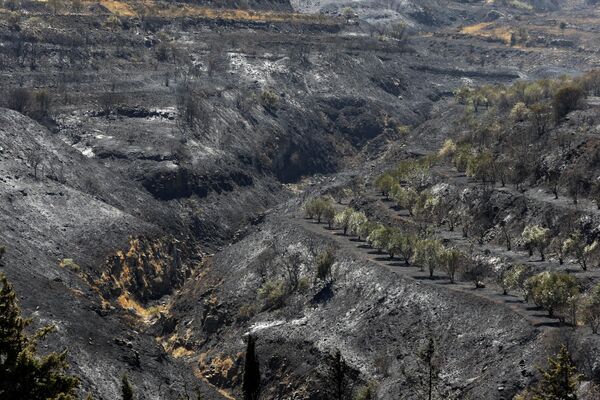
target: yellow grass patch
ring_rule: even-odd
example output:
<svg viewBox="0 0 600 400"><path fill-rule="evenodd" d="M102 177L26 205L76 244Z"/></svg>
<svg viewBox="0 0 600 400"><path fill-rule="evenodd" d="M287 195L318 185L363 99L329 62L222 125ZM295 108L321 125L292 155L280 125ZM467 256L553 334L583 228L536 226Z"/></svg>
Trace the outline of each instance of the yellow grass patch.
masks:
<svg viewBox="0 0 600 400"><path fill-rule="evenodd" d="M510 44L511 38L512 30L506 27L500 27L494 26L494 24L490 22L484 22L486 23L481 23L464 27L461 29L460 33L467 35L483 37L488 37L502 40L505 44Z"/></svg>
<svg viewBox="0 0 600 400"><path fill-rule="evenodd" d="M126 3L118 1L112 0L100 0L100 4L108 9L112 13L119 16L130 17L138 15L131 6Z"/></svg>

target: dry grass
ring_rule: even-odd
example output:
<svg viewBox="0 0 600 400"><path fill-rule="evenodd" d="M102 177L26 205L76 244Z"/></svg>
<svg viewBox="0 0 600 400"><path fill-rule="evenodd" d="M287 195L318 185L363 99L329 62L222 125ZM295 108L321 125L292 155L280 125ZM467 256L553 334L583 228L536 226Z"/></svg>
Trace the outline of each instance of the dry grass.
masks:
<svg viewBox="0 0 600 400"><path fill-rule="evenodd" d="M486 23L481 23L464 27L460 31L461 35L462 34L473 36L493 38L499 40L500 40L506 44L511 44L511 34L514 32L508 27L503 27L495 26L494 23L488 22L484 22Z"/></svg>
<svg viewBox="0 0 600 400"><path fill-rule="evenodd" d="M129 17L138 16L137 12L127 3L113 0L100 0L100 4L108 9L112 13L118 16Z"/></svg>

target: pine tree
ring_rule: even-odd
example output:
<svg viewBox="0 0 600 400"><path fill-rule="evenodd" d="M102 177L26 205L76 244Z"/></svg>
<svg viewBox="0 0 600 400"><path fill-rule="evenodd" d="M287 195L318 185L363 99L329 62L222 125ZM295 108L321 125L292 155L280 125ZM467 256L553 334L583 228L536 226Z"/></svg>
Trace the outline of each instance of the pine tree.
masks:
<svg viewBox="0 0 600 400"><path fill-rule="evenodd" d="M563 344L557 356L548 358L548 367L540 370L542 377L541 381L535 386L526 390L515 397L515 400L577 400L576 393L580 377L567 349Z"/></svg>
<svg viewBox="0 0 600 400"><path fill-rule="evenodd" d="M126 374L124 374L122 378L122 399L125 400L133 400L134 396L133 391L133 389L129 382L128 378Z"/></svg>
<svg viewBox="0 0 600 400"><path fill-rule="evenodd" d="M22 317L16 298L16 293L4 274L0 274L0 399L56 400L75 400L75 393L79 382L76 377L64 373L68 366L66 359L67 352L57 353L53 352L41 357L37 355L37 343L53 330L53 326L46 326L30 336L25 332L25 328L31 324L31 320Z"/></svg>
<svg viewBox="0 0 600 400"><path fill-rule="evenodd" d="M253 336L249 336L246 350L244 371L243 380L243 391L245 400L259 400L261 389L261 381L259 363L255 353L255 339Z"/></svg>
<svg viewBox="0 0 600 400"><path fill-rule="evenodd" d="M540 398L546 400L577 400L576 392L580 376L577 372L577 369L572 360L567 348L563 345L557 355L548 359L548 365L547 369L541 371L542 375L542 379L535 391Z"/></svg>

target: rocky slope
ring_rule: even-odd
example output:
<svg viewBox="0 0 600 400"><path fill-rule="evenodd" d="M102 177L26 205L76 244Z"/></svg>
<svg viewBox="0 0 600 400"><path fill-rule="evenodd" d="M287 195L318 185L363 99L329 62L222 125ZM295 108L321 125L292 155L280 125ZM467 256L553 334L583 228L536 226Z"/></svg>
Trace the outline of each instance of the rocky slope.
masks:
<svg viewBox="0 0 600 400"><path fill-rule="evenodd" d="M238 394L243 334L257 333L269 397L319 398L324 356L339 346L359 383L381 379L381 398L390 398L401 390L407 398L418 398L419 365L416 354L425 333L434 331L443 348L442 379L437 387L445 397L501 398L525 384L538 356L532 353L547 336L501 307L396 276L353 253L340 255L332 287L307 282L278 309L264 308L256 296L263 279L282 278L277 266L292 250L307 258L302 271L309 276L314 249L322 248L330 240L291 219L289 213L299 206L298 193L317 191L335 182L369 174L368 160L404 152L406 148L390 150L389 144L399 142L408 125L419 125L448 104L442 101L461 85L509 81L555 71L574 72L597 64L597 53L579 51L577 45L556 49L547 44L521 48L460 31L454 24L482 22L490 7L452 3L451 12L434 3L413 2L386 18L410 18L436 33L411 36L406 43L372 33L365 24L308 16L154 16L113 18L102 11L53 16L36 8L18 18L3 12L0 21L0 87L9 106L20 87L31 91L33 97L22 113L0 108L0 243L8 248L2 268L22 296L23 309L39 323L54 323L60 330L49 342L50 348L69 347L73 369L97 398L114 399L122 372L127 372L142 398L175 399L200 387L206 398L222 398L210 385ZM445 133L443 112L434 123L424 124L410 137L412 148L437 145ZM589 23L576 16L572 36L587 40ZM43 91L50 97L51 108L39 110ZM304 178L338 173L309 183Z"/></svg>

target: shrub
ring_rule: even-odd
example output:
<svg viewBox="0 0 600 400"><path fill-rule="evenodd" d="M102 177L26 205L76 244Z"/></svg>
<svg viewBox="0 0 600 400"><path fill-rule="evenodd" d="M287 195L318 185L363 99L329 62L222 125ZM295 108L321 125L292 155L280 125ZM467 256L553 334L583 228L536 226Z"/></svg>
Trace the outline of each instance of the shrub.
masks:
<svg viewBox="0 0 600 400"><path fill-rule="evenodd" d="M29 89L23 88L17 88L10 91L7 100L7 107L11 109L21 113L25 113L29 108L31 104L31 93Z"/></svg>
<svg viewBox="0 0 600 400"><path fill-rule="evenodd" d="M569 113L579 108L583 99L585 96L583 89L579 86L573 84L569 84L560 88L555 94L553 103L556 121L559 121Z"/></svg>
<svg viewBox="0 0 600 400"><path fill-rule="evenodd" d="M82 269L81 268L78 264L74 262L74 260L69 258L65 258L60 261L59 265L61 268L65 268L73 272L78 272Z"/></svg>
<svg viewBox="0 0 600 400"><path fill-rule="evenodd" d="M332 268L335 261L335 255L333 250L329 249L321 253L317 258L317 273L316 275L319 280L323 281L327 281L331 279L332 275Z"/></svg>
<svg viewBox="0 0 600 400"><path fill-rule="evenodd" d="M278 105L279 98L275 92L271 90L266 90L261 93L260 97L260 101L262 105L266 110L270 112L274 112L277 108L277 103Z"/></svg>
<svg viewBox="0 0 600 400"><path fill-rule="evenodd" d="M238 321L246 321L250 319L257 314L258 310L256 304L252 303L248 303L240 306L238 310L237 317Z"/></svg>
<svg viewBox="0 0 600 400"><path fill-rule="evenodd" d="M269 280L262 285L258 290L258 298L265 301L265 308L278 308L282 306L284 302L284 298L286 293L285 286L285 282L278 280Z"/></svg>
<svg viewBox="0 0 600 400"><path fill-rule="evenodd" d="M356 400L375 400L377 397L377 384L374 382L369 382L368 384L360 387L355 394L353 399Z"/></svg>

